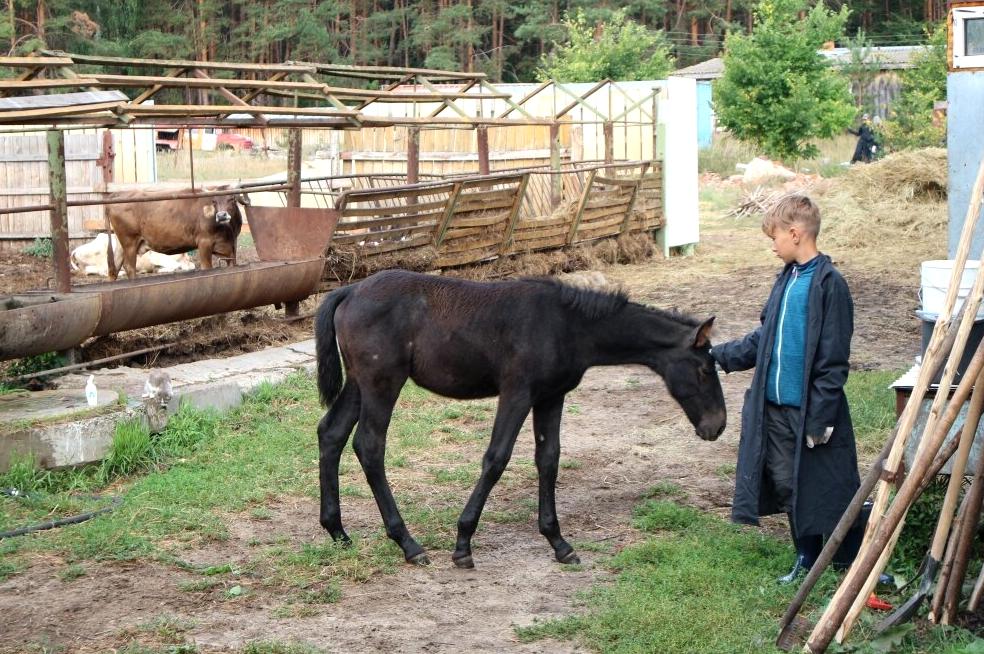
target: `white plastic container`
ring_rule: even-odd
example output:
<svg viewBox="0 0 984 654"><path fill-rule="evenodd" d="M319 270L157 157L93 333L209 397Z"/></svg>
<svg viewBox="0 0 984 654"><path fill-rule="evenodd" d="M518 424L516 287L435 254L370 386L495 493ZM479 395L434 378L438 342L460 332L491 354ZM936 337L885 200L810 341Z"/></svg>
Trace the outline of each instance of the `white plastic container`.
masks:
<svg viewBox="0 0 984 654"><path fill-rule="evenodd" d="M88 406L93 407L98 406L98 392L94 380L94 375L89 375L85 389L85 395Z"/></svg>
<svg viewBox="0 0 984 654"><path fill-rule="evenodd" d="M954 266L954 260L931 260L922 262L921 267L921 285L920 289L921 305L921 310L927 314L939 315L943 308ZM967 260L960 283L958 296L953 308L953 315L957 314L974 284L979 268L979 260ZM977 320L984 319L984 301L977 311Z"/></svg>

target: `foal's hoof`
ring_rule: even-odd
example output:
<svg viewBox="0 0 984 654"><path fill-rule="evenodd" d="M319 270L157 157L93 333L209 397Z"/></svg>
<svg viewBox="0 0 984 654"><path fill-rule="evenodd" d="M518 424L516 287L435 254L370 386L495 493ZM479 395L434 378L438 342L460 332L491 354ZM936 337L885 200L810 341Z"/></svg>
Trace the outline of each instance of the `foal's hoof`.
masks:
<svg viewBox="0 0 984 654"><path fill-rule="evenodd" d="M429 566L431 563L428 556L424 551L420 553L415 555L407 558L407 562L415 565L424 566Z"/></svg>
<svg viewBox="0 0 984 654"><path fill-rule="evenodd" d="M475 568L473 558L471 554L468 554L460 557L452 557L452 561L457 568L466 569L471 569Z"/></svg>
<svg viewBox="0 0 984 654"><path fill-rule="evenodd" d="M556 558L560 563L573 565L580 564L581 562L575 551L572 549L563 554L557 553Z"/></svg>

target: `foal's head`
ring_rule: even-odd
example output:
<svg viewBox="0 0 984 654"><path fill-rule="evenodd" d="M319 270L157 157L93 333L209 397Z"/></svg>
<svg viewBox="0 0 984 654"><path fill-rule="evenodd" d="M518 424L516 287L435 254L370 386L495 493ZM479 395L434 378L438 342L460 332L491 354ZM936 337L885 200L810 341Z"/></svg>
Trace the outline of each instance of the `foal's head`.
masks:
<svg viewBox="0 0 984 654"><path fill-rule="evenodd" d="M714 321L712 317L688 330L676 347L671 348L664 353L662 376L672 397L678 402L702 439L710 441L717 439L726 427L726 410L724 396L714 361L711 356L709 334Z"/></svg>

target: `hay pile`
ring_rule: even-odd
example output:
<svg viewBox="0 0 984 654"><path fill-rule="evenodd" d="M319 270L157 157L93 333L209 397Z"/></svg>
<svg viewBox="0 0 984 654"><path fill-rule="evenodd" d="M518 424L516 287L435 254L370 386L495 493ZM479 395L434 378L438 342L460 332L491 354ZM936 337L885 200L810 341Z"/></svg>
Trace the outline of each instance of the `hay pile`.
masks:
<svg viewBox="0 0 984 654"><path fill-rule="evenodd" d="M437 250L430 246L409 248L379 255L365 256L359 247L337 247L333 246L328 248L325 257L326 262L321 280L333 280L345 283L366 277L381 270L398 268L422 272L434 269L434 262L437 258Z"/></svg>
<svg viewBox="0 0 984 654"><path fill-rule="evenodd" d="M655 244L650 233L638 233L621 236L617 239L605 239L592 243L581 244L571 248L530 253L498 258L492 262L444 270L443 275L479 280L521 276L543 276L602 268L615 263L637 263L652 257L656 252Z"/></svg>
<svg viewBox="0 0 984 654"><path fill-rule="evenodd" d="M864 255L871 263L898 264L902 253L906 262L945 257L948 215L946 199L947 179L947 161L945 148L929 148L895 153L871 164L853 166L843 175L799 188L785 188L780 192L768 192L759 188L743 195L738 204L728 215L756 220L787 191L807 192L820 206L823 219L821 246L839 251L852 250L865 250Z"/></svg>
<svg viewBox="0 0 984 654"><path fill-rule="evenodd" d="M882 251L890 256L898 249L905 249L908 261L937 258L945 252L948 216L946 199L947 177L946 151L940 147L892 154L876 163L852 167L846 175L824 193L817 196L824 218L823 239L839 248L851 249L872 248L874 258Z"/></svg>

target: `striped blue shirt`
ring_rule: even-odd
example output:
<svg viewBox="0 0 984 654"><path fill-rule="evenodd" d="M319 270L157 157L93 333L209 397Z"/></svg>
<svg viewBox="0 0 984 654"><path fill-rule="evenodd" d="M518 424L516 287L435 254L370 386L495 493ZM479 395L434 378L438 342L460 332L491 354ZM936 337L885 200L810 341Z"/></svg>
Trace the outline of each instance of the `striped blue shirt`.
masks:
<svg viewBox="0 0 984 654"><path fill-rule="evenodd" d="M775 404L799 407L802 399L804 374L806 337L808 330L809 291L814 271L819 258L815 257L803 265L794 263L791 273L784 290L777 322L775 338L767 376L766 389L766 399Z"/></svg>

